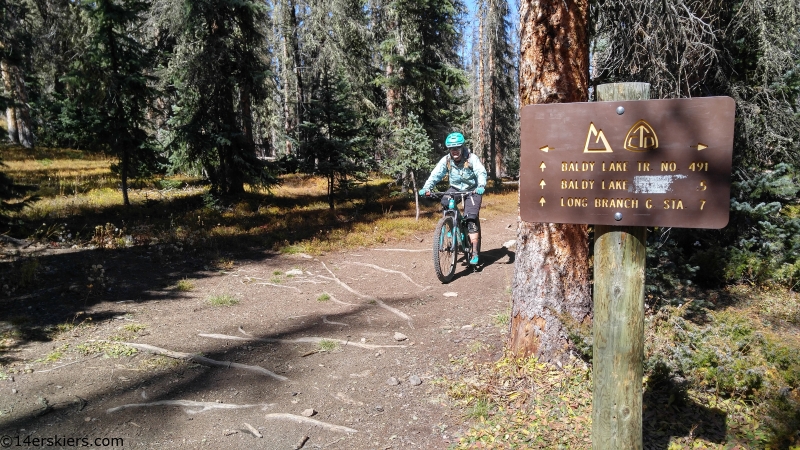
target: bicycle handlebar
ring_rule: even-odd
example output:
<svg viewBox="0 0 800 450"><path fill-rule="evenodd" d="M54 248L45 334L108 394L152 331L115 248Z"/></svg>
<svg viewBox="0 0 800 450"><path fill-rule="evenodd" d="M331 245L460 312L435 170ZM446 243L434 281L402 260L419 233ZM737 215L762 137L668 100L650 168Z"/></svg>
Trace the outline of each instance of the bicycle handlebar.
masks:
<svg viewBox="0 0 800 450"><path fill-rule="evenodd" d="M428 196L435 197L441 197L445 195L463 195L470 196L472 195L476 193L473 191L458 191L442 192L438 192L430 191Z"/></svg>

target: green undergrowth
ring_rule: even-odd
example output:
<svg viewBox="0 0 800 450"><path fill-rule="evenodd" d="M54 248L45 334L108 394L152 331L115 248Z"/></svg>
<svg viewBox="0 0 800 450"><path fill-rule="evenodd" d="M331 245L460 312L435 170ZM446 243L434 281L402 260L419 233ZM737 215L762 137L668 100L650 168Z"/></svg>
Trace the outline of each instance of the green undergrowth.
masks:
<svg viewBox="0 0 800 450"><path fill-rule="evenodd" d="M643 394L643 441L645 448L684 449L800 449L800 337L797 321L800 316L800 296L786 291L758 291L738 285L723 293L709 293L703 303L690 298L679 306L665 306L646 316ZM561 368L529 359L516 359L506 356L494 363L477 363L466 357L451 361L451 374L443 381L450 397L471 425L454 447L460 449L485 448L508 449L535 448L591 448L592 368L583 369L581 364ZM571 336L589 340L591 336Z"/></svg>
<svg viewBox="0 0 800 450"><path fill-rule="evenodd" d="M495 363L477 363L469 361L450 361L457 372L444 380L449 395L471 421L472 425L459 439L455 447L459 449L492 448L589 448L591 431L591 375L589 371L578 366L558 367L539 362L534 358L518 359L507 355Z"/></svg>

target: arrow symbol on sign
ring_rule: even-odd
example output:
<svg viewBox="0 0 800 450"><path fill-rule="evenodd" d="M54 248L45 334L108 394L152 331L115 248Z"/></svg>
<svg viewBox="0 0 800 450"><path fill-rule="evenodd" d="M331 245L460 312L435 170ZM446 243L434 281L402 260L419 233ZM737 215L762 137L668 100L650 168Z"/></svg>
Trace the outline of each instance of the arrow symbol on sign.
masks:
<svg viewBox="0 0 800 450"><path fill-rule="evenodd" d="M541 197L540 201L539 202L542 207L544 206L546 202L544 197Z"/></svg>
<svg viewBox="0 0 800 450"><path fill-rule="evenodd" d="M555 148L551 148L547 145L545 146L540 148L540 150L546 153L550 151L551 150L555 150Z"/></svg>
<svg viewBox="0 0 800 450"><path fill-rule="evenodd" d="M691 148L695 148L699 151L703 150L708 148L708 146L701 143L699 143L695 146L690 146Z"/></svg>
<svg viewBox="0 0 800 450"><path fill-rule="evenodd" d="M543 161L540 166L539 166L542 171L543 172L546 167L545 163Z"/></svg>
<svg viewBox="0 0 800 450"><path fill-rule="evenodd" d="M542 179L540 183L541 188L544 189L544 187L546 184L544 180Z"/></svg>

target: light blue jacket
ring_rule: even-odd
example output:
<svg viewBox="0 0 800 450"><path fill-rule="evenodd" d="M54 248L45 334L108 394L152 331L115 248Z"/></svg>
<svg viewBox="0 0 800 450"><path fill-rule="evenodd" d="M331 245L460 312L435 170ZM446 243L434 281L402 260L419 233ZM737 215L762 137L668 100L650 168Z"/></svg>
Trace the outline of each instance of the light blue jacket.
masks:
<svg viewBox="0 0 800 450"><path fill-rule="evenodd" d="M430 176L423 186L424 190L430 191L437 183L443 179L445 175L448 175L450 186L462 191L469 191L474 190L478 187L485 187L487 180L487 173L485 168L477 155L470 152L468 158L462 160L460 164L451 159L449 154L445 156L437 163ZM448 173L448 160L450 160L450 168Z"/></svg>

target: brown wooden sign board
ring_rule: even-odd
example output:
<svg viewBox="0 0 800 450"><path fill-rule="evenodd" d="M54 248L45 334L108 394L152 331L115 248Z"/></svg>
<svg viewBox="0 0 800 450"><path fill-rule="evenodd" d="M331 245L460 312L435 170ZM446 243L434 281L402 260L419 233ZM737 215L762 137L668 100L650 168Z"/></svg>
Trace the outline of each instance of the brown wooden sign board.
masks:
<svg viewBox="0 0 800 450"><path fill-rule="evenodd" d="M730 177L732 161L735 101L728 97L529 105L521 109L520 209L522 221L533 222L700 228L722 228L728 224L730 204Z"/></svg>

